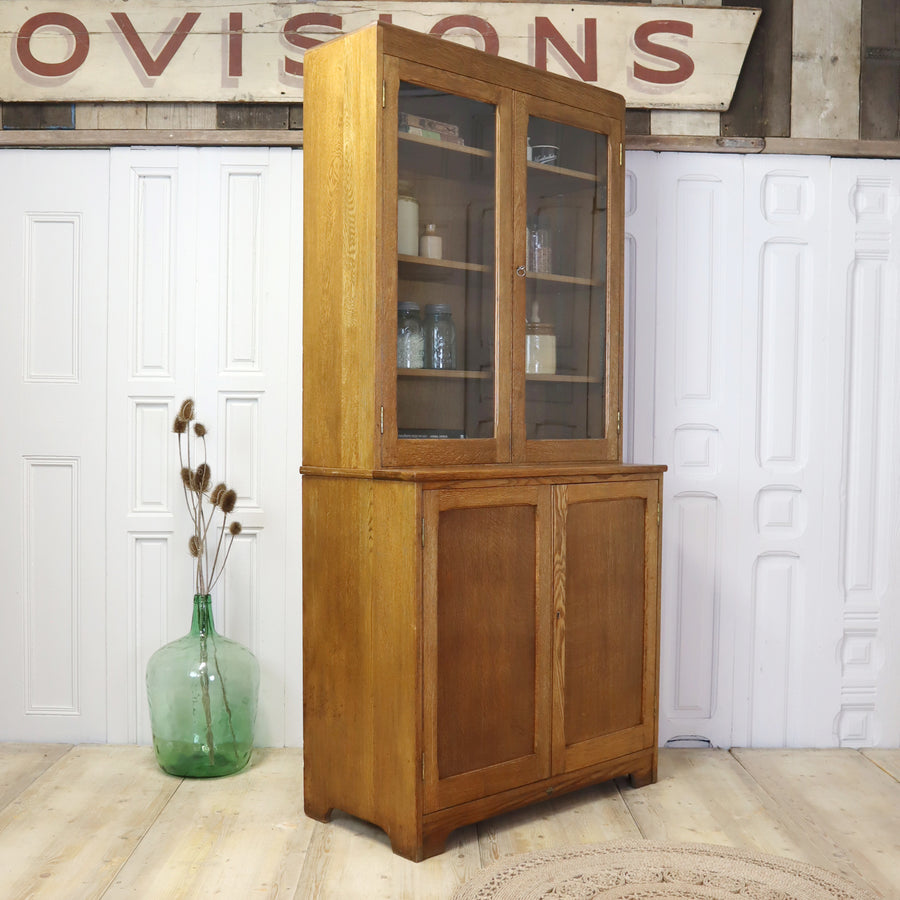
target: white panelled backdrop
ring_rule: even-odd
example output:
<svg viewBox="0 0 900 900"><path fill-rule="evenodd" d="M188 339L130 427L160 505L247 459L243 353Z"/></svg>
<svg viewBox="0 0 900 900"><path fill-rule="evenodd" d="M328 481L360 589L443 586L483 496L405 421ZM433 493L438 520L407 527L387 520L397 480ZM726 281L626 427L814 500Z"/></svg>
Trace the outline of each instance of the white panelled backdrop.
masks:
<svg viewBox="0 0 900 900"><path fill-rule="evenodd" d="M0 262L5 288L0 306L0 572L0 740L149 742L143 669L154 648L188 630L191 589L171 420L182 397L194 395L212 435L211 464L239 490L242 535L214 605L221 630L253 647L263 667L258 743L299 745L301 734L299 504L301 360L301 152L287 149L124 148L107 151L0 151ZM668 463L664 522L661 743L709 742L716 746L897 746L900 742L900 286L900 162L764 156L629 153L626 200L626 455L631 461Z"/></svg>

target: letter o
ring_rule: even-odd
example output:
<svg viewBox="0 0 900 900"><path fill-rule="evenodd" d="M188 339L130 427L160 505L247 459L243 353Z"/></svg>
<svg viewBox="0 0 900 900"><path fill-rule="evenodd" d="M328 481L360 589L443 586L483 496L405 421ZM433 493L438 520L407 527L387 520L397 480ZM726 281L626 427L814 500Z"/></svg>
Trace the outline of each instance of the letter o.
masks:
<svg viewBox="0 0 900 900"><path fill-rule="evenodd" d="M51 12L38 14L25 22L19 31L16 40L16 53L22 65L32 73L43 76L63 76L73 73L82 65L88 56L90 41L88 31L82 22L74 16L59 12ZM70 31L75 39L75 47L68 59L53 63L49 63L39 60L32 54L30 46L31 38L38 29L50 25L59 26Z"/></svg>

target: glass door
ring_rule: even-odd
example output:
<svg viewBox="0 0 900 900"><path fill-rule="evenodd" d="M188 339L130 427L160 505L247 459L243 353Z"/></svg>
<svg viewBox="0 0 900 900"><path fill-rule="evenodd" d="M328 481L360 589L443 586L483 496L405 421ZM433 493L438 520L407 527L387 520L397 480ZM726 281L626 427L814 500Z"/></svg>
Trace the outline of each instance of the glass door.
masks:
<svg viewBox="0 0 900 900"><path fill-rule="evenodd" d="M515 455L526 460L618 459L619 351L616 339L622 289L614 274L621 269L621 261L609 258L622 239L611 231L620 216L611 215L610 200L622 178L619 156L621 137L616 121L579 111L576 124L560 120L560 108L532 101L520 112L517 146L523 151L525 198L519 209L514 344L515 371L522 373L513 434L516 440Z"/></svg>
<svg viewBox="0 0 900 900"><path fill-rule="evenodd" d="M383 458L389 464L441 464L487 462L509 459L509 424L498 412L508 374L499 372L498 321L498 235L504 217L511 223L510 212L498 211L498 184L510 178L497 173L499 91L495 88L400 60L397 69L396 109L385 106L385 224L397 241L384 239L386 282L394 287L384 325L387 336L391 317L396 329L396 345L386 340L383 346L392 359L384 361L386 392Z"/></svg>

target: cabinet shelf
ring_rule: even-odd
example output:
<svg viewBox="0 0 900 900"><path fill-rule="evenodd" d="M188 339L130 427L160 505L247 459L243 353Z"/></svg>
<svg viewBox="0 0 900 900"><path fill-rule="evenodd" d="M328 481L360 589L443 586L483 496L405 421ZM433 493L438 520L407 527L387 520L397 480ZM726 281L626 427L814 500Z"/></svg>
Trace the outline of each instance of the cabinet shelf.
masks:
<svg viewBox="0 0 900 900"><path fill-rule="evenodd" d="M434 379L458 379L489 380L493 377L493 373L488 371L465 370L461 369L420 369L398 368L398 377Z"/></svg>
<svg viewBox="0 0 900 900"><path fill-rule="evenodd" d="M578 375L556 374L526 374L525 378L527 382L539 382L572 383L595 384L601 383L601 379L597 377Z"/></svg>
<svg viewBox="0 0 900 900"><path fill-rule="evenodd" d="M402 132L398 132L398 136L400 140L461 154L489 158L494 157L493 153L484 149L426 137Z"/></svg>
<svg viewBox="0 0 900 900"><path fill-rule="evenodd" d="M480 264L447 259L436 259L410 255L398 254L398 260L402 276L418 280L444 280L461 275L466 272L488 272L492 270L490 266Z"/></svg>
<svg viewBox="0 0 900 900"><path fill-rule="evenodd" d="M591 287L601 285L600 281L582 277L532 272L528 271L526 274L527 279L531 280L557 283L562 284L587 286Z"/></svg>
<svg viewBox="0 0 900 900"><path fill-rule="evenodd" d="M567 177L596 184L598 180L596 174L548 164L529 161L527 165L528 170L538 172Z"/></svg>

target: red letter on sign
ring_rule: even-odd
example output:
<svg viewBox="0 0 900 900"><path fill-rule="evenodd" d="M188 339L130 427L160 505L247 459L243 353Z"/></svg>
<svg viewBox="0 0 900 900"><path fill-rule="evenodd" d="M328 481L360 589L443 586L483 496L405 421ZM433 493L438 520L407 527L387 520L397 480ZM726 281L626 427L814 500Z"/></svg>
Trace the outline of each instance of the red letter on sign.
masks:
<svg viewBox="0 0 900 900"><path fill-rule="evenodd" d="M304 49L309 49L323 42L311 37L299 34L299 29L306 25L321 25L335 28L339 32L342 27L342 16L323 13L307 13L293 16L285 22L283 33L286 41L293 46ZM303 66L302 62L285 57L284 61L286 74L302 76L303 72Z"/></svg>
<svg viewBox="0 0 900 900"><path fill-rule="evenodd" d="M484 51L492 55L499 55L499 38L495 29L484 19L470 15L456 15L443 18L429 31L431 35L441 37L449 30L460 28L473 30L479 33L482 37L484 45Z"/></svg>
<svg viewBox="0 0 900 900"><path fill-rule="evenodd" d="M62 76L71 74L82 65L88 54L90 41L88 31L80 20L66 13L57 12L38 14L25 22L17 35L16 46L16 53L21 64L32 73L43 76ZM74 50L68 59L55 63L48 63L40 61L31 53L30 42L35 31L42 27L52 25L59 26L71 32L75 41Z"/></svg>
<svg viewBox="0 0 900 900"><path fill-rule="evenodd" d="M583 61L546 17L535 17L535 66L540 69L547 70L547 44L551 42L578 76L585 82L597 82L597 44L596 19L585 19L584 25L585 57Z"/></svg>
<svg viewBox="0 0 900 900"><path fill-rule="evenodd" d="M161 75L170 62L201 14L196 12L187 13L171 35L157 58L153 59L131 22L127 14L119 12L111 12L112 16L145 72L149 76L155 77Z"/></svg>
<svg viewBox="0 0 900 900"><path fill-rule="evenodd" d="M229 12L228 48L228 77L237 77L242 75L242 40L243 36L242 21L242 12Z"/></svg>
<svg viewBox="0 0 900 900"><path fill-rule="evenodd" d="M637 48L653 56L676 63L678 68L665 70L651 69L635 62L633 69L635 78L654 84L676 84L687 80L694 71L695 67L693 59L683 51L650 41L649 37L654 34L663 33L682 35L688 37L693 37L693 25L682 21L661 20L642 23L635 31L634 41Z"/></svg>

